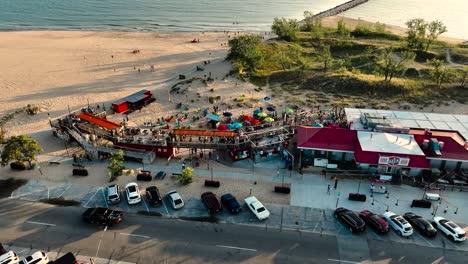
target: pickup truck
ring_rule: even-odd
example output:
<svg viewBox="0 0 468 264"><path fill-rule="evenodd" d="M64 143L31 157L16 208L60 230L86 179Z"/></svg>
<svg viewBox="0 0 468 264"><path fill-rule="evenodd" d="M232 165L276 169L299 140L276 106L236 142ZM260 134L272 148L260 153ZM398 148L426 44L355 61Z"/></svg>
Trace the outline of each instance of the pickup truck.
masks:
<svg viewBox="0 0 468 264"><path fill-rule="evenodd" d="M83 220L86 222L90 223L94 223L106 225L111 225L116 224L122 221L123 212L106 208L102 208L98 207L100 208L90 208L85 211L82 216Z"/></svg>

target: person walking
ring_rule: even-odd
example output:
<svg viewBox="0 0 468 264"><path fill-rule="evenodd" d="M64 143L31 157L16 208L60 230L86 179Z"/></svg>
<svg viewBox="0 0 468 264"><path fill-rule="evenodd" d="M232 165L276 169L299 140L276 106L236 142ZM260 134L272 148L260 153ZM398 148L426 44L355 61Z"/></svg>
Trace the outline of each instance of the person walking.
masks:
<svg viewBox="0 0 468 264"><path fill-rule="evenodd" d="M329 185L328 183L327 190L327 194L330 195L331 187L330 183Z"/></svg>

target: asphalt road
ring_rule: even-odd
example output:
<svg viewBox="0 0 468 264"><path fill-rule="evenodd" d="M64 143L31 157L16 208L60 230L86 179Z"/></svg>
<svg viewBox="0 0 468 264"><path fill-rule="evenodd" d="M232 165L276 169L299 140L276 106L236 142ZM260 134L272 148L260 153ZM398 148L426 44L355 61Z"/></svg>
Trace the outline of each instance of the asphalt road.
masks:
<svg viewBox="0 0 468 264"><path fill-rule="evenodd" d="M341 233L338 236L272 229L241 225L201 223L128 214L124 216L124 221L116 226L110 227L104 232L104 227L89 225L81 222L81 213L85 210L80 207L56 207L44 204L4 198L0 203L0 243L20 247L31 247L49 251L66 252L71 251L77 254L104 258L144 264L157 263L464 263L468 255L466 251L427 247L405 243L397 243L377 239L373 240L364 236Z"/></svg>

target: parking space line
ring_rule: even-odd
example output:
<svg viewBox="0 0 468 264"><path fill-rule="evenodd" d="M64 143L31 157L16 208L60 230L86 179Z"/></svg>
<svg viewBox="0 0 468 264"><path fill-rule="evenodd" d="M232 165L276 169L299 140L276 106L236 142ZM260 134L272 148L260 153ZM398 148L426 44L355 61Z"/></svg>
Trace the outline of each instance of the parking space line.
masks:
<svg viewBox="0 0 468 264"><path fill-rule="evenodd" d="M451 241L448 239L446 240L458 250L463 250L460 248Z"/></svg>
<svg viewBox="0 0 468 264"><path fill-rule="evenodd" d="M234 249L248 251L256 252L258 250L254 249L246 248L231 246L220 245L216 245L216 247L226 248L230 249Z"/></svg>
<svg viewBox="0 0 468 264"><path fill-rule="evenodd" d="M67 188L65 188L65 190L57 197L62 197L64 193L70 189L72 185L73 184L69 184Z"/></svg>
<svg viewBox="0 0 468 264"><path fill-rule="evenodd" d="M88 208L88 205L89 203L94 197L102 188L101 187L96 190L96 191L87 202L84 206L86 208Z"/></svg>
<svg viewBox="0 0 468 264"><path fill-rule="evenodd" d="M328 259L328 261L343 263L358 264L361 262L348 261L346 260L333 259Z"/></svg>
<svg viewBox="0 0 468 264"><path fill-rule="evenodd" d="M416 236L413 234L413 236L414 238L419 237L417 238L422 238L422 240L423 240L427 243L432 247L437 247L428 240L421 234L419 234Z"/></svg>
<svg viewBox="0 0 468 264"><path fill-rule="evenodd" d="M163 197L162 202L162 203L164 207L167 214L168 215L170 215L168 210L165 204L164 199Z"/></svg>
<svg viewBox="0 0 468 264"><path fill-rule="evenodd" d="M134 234L124 233L120 233L120 235L122 235L134 237L145 238L149 239L151 237L142 235Z"/></svg>
<svg viewBox="0 0 468 264"><path fill-rule="evenodd" d="M57 226L54 224L52 224L40 222L30 221L26 221L26 223L37 224L37 225L52 226Z"/></svg>
<svg viewBox="0 0 468 264"><path fill-rule="evenodd" d="M145 206L146 209L149 214L149 209L146 203L144 198L141 198L142 201Z"/></svg>
<svg viewBox="0 0 468 264"><path fill-rule="evenodd" d="M109 208L109 203L108 205L107 199L105 193L106 192L102 189L100 190L103 192L101 192L103 196L106 206L106 208Z"/></svg>

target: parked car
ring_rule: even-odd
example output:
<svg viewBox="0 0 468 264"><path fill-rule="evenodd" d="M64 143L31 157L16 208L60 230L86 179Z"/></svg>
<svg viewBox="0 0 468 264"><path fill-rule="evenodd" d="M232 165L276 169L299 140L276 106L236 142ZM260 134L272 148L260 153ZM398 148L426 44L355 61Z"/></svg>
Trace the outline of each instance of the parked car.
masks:
<svg viewBox="0 0 468 264"><path fill-rule="evenodd" d="M138 186L136 183L128 183L125 188L126 189L127 199L128 204L133 205L141 202L141 198Z"/></svg>
<svg viewBox="0 0 468 264"><path fill-rule="evenodd" d="M137 174L137 180L140 181L152 181L152 176L150 171L142 171Z"/></svg>
<svg viewBox="0 0 468 264"><path fill-rule="evenodd" d="M123 213L122 211L114 210L106 208L99 207L97 208L89 208L83 213L82 217L85 222L91 223L95 223L105 225L111 225L116 224L122 221Z"/></svg>
<svg viewBox="0 0 468 264"><path fill-rule="evenodd" d="M365 231L366 227L365 222L354 212L348 209L340 207L335 210L334 214L335 218L336 218L346 226L352 232L361 232Z"/></svg>
<svg viewBox="0 0 468 264"><path fill-rule="evenodd" d="M157 187L155 186L151 186L146 188L146 198L149 204L153 206L157 206L161 204L162 203L162 199L159 191Z"/></svg>
<svg viewBox="0 0 468 264"><path fill-rule="evenodd" d="M181 197L177 192L178 191L173 190L168 193L167 194L169 200L173 208L177 210L178 209L182 208L184 206L184 202Z"/></svg>
<svg viewBox="0 0 468 264"><path fill-rule="evenodd" d="M407 237L411 236L413 233L413 229L412 227L403 217L392 212L387 212L383 214L383 215L385 219L389 224L400 236Z"/></svg>
<svg viewBox="0 0 468 264"><path fill-rule="evenodd" d="M388 223L383 217L372 212L367 210L363 210L365 211L361 211L359 215L369 227L373 229L375 232L383 234L388 233L390 229L390 227Z"/></svg>
<svg viewBox="0 0 468 264"><path fill-rule="evenodd" d="M0 264L15 264L19 262L19 258L15 252L13 251L8 251L0 256Z"/></svg>
<svg viewBox="0 0 468 264"><path fill-rule="evenodd" d="M448 236L450 240L454 241L461 242L466 240L466 232L453 222L439 216L435 216L433 219L433 225L438 229Z"/></svg>
<svg viewBox="0 0 468 264"><path fill-rule="evenodd" d="M225 195L221 196L221 201L222 203L228 210L231 214L238 214L241 210L241 206L239 202L237 200L232 194L228 193L229 194L223 194Z"/></svg>
<svg viewBox="0 0 468 264"><path fill-rule="evenodd" d="M206 192L201 195L201 199L207 208L210 215L218 214L222 213L223 209L215 194L211 192Z"/></svg>
<svg viewBox="0 0 468 264"><path fill-rule="evenodd" d="M106 187L106 197L109 205L110 204L116 204L120 202L120 186L116 184L114 184Z"/></svg>
<svg viewBox="0 0 468 264"><path fill-rule="evenodd" d="M432 226L430 222L422 218L422 217L411 212L407 212L402 216L410 223L413 228L417 230L423 235L429 237L435 237L437 233L437 230Z"/></svg>
<svg viewBox="0 0 468 264"><path fill-rule="evenodd" d="M33 255L28 256L17 263L19 264L45 264L49 263L49 259L46 253L42 251L38 251L32 254Z"/></svg>
<svg viewBox="0 0 468 264"><path fill-rule="evenodd" d="M75 257L72 252L69 252L59 258L54 261L53 260L53 264L78 264L78 263Z"/></svg>
<svg viewBox="0 0 468 264"><path fill-rule="evenodd" d="M261 202L254 196L251 196L244 199L244 200L247 206L254 214L259 220L263 220L268 218L270 215L269 211L265 208Z"/></svg>

